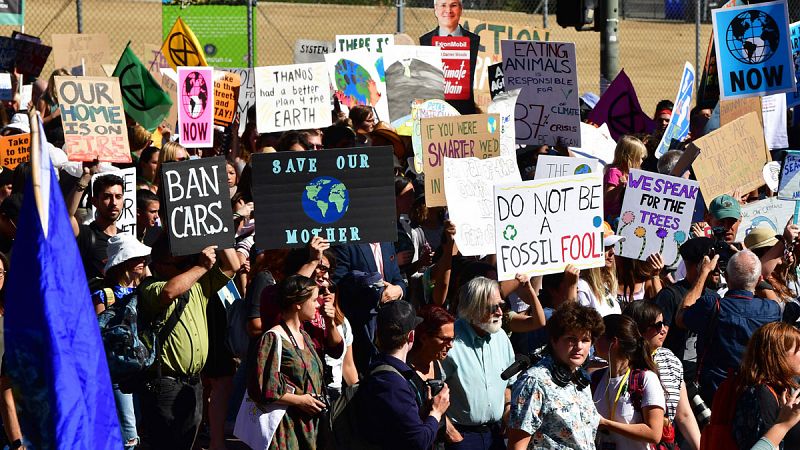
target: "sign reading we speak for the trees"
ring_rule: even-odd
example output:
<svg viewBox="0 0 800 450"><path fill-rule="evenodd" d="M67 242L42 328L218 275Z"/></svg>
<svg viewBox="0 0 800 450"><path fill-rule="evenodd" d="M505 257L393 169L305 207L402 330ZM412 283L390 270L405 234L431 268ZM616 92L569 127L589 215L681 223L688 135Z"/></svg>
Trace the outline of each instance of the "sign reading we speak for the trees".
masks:
<svg viewBox="0 0 800 450"><path fill-rule="evenodd" d="M632 169L623 201L617 233L626 239L617 244L617 254L635 259L643 260L655 253L661 253L664 263L668 266L673 266L679 262L678 248L688 239L693 212L699 190L699 183L691 180Z"/></svg>

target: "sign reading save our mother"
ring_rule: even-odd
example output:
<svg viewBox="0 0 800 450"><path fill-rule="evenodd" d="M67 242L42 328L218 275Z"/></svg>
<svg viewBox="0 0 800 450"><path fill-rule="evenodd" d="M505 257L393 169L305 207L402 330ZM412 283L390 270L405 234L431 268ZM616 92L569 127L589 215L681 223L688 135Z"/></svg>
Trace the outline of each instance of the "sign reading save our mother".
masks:
<svg viewBox="0 0 800 450"><path fill-rule="evenodd" d="M253 198L258 207L255 212L260 231L256 236L256 244L259 248L270 249L300 247L305 246L316 235L322 236L333 244L362 243L395 241L397 237L392 148L387 146L331 150L320 152L290 152L254 154L252 158L253 171L260 175L253 178Z"/></svg>
<svg viewBox="0 0 800 450"><path fill-rule="evenodd" d="M787 4L784 0L713 10L712 15L720 92L720 97L724 99L771 94L795 91L795 77L790 38Z"/></svg>
<svg viewBox="0 0 800 450"><path fill-rule="evenodd" d="M625 192L617 234L626 239L617 244L617 255L643 260L655 253L661 253L664 263L668 266L673 266L679 262L678 247L688 239L690 225L699 188L699 183L691 180L632 169L629 175L629 181Z"/></svg>

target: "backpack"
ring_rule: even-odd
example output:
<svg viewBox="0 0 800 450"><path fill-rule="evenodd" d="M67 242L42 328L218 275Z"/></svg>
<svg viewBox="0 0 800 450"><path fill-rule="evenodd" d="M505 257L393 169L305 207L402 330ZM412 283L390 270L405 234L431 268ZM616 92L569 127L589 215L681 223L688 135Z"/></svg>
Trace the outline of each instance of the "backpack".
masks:
<svg viewBox="0 0 800 450"><path fill-rule="evenodd" d="M141 323L138 311L138 290L114 302L98 315L98 322L112 381L120 385L120 390L126 393L133 392L147 370L160 360L159 355L160 345L173 330L188 302L188 292L177 298L176 308L159 331L155 329L156 320L150 323ZM108 299L114 298L113 290L103 289Z"/></svg>
<svg viewBox="0 0 800 450"><path fill-rule="evenodd" d="M345 449L356 450L379 450L381 446L367 441L363 436L363 425L359 422L357 402L353 400L357 394L359 383L352 386L347 386L342 389L342 395L330 406L327 425L330 430L328 441L326 445L328 450L341 450ZM372 376L380 372L394 372L406 379L397 369L387 364L383 364L374 368L368 375Z"/></svg>
<svg viewBox="0 0 800 450"><path fill-rule="evenodd" d="M738 399L736 392L737 377L729 375L719 386L714 396L712 407L712 412L710 423L703 428L701 435L700 450L728 449L733 450L739 449L733 434L733 421L736 410L736 406Z"/></svg>

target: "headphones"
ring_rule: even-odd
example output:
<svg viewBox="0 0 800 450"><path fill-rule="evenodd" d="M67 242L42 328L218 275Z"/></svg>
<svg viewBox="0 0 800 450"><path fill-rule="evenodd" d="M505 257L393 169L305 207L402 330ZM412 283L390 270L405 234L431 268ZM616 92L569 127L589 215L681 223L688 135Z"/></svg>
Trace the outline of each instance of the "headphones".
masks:
<svg viewBox="0 0 800 450"><path fill-rule="evenodd" d="M582 390L591 384L591 378L583 367L579 367L574 373L567 366L563 364L554 357L548 348L544 353L543 356L549 357L549 364L544 364L548 369L555 384L560 387L565 387L572 382L578 390Z"/></svg>

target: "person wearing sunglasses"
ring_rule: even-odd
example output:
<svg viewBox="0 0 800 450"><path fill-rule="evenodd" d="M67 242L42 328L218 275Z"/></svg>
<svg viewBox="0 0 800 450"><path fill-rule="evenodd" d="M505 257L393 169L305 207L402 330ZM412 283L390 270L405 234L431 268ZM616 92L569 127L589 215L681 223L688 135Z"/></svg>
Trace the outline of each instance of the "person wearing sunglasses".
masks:
<svg viewBox="0 0 800 450"><path fill-rule="evenodd" d="M658 373L661 383L664 388L666 405L665 418L668 422L667 428L672 428L673 424L677 425L683 438L690 448L700 449L700 430L690 405L685 382L683 366L681 362L672 351L663 346L669 331L669 327L665 321L661 308L653 303L645 301L635 301L628 305L622 313L634 320L642 336L648 345L658 369ZM662 436L662 442L666 442L666 436ZM687 448L682 444L680 448Z"/></svg>

